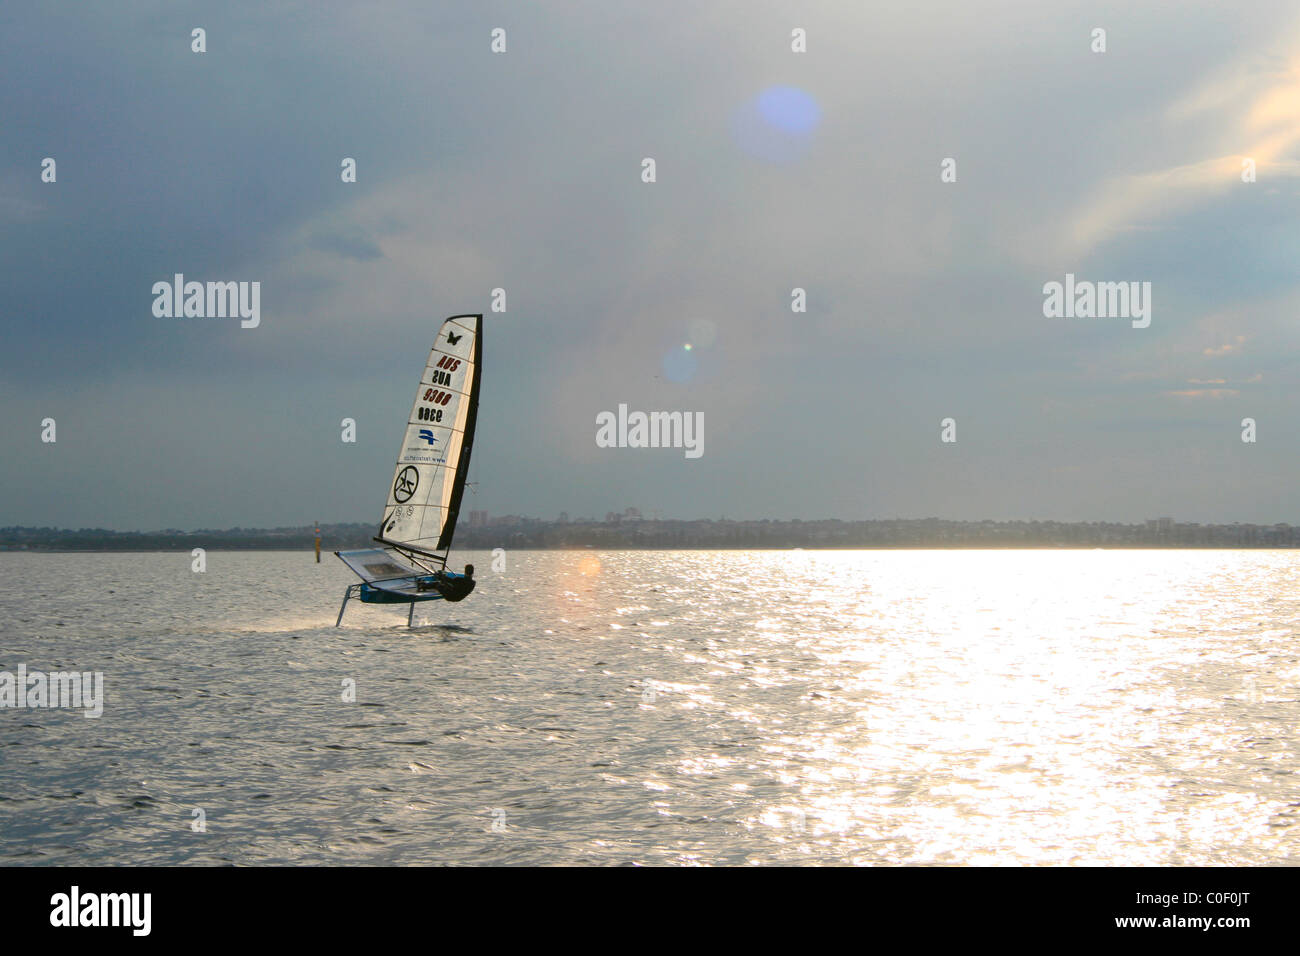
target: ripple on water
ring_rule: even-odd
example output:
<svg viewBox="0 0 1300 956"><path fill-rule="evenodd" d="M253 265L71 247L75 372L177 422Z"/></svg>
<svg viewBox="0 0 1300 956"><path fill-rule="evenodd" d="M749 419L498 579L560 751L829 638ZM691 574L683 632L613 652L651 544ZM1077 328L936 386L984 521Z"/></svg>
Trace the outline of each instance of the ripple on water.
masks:
<svg viewBox="0 0 1300 956"><path fill-rule="evenodd" d="M103 717L32 709L0 722L0 749L8 783L0 799L0 858L16 864L217 863L1016 864L1275 864L1287 862L1300 812L1297 785L1297 558L1286 552L589 552L516 553L506 573L487 575L470 601L431 610L410 630L400 610L350 606L346 627L331 627L348 571L293 553L225 553L195 576L185 555L0 555L0 668L103 670L106 696ZM35 589L53 578L70 583L57 602Z"/></svg>

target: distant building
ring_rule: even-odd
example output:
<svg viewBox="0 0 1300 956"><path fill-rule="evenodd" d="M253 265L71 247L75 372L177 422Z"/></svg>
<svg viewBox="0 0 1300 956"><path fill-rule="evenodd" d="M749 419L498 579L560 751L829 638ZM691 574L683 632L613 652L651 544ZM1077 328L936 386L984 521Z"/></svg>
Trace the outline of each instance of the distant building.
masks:
<svg viewBox="0 0 1300 956"><path fill-rule="evenodd" d="M558 519L558 523L565 524L569 523L569 516L567 512L561 512Z"/></svg>
<svg viewBox="0 0 1300 956"><path fill-rule="evenodd" d="M484 527L488 525L488 512L484 510L471 510L469 514L469 527L473 528Z"/></svg>

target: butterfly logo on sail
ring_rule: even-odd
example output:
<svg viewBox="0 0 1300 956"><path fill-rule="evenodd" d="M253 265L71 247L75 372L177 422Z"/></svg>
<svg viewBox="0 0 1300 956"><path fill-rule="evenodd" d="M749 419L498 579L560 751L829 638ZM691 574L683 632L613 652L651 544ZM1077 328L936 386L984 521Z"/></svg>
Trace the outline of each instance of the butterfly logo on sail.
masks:
<svg viewBox="0 0 1300 956"><path fill-rule="evenodd" d="M456 345L464 335L457 335L450 331L447 332L447 342L452 345Z"/></svg>

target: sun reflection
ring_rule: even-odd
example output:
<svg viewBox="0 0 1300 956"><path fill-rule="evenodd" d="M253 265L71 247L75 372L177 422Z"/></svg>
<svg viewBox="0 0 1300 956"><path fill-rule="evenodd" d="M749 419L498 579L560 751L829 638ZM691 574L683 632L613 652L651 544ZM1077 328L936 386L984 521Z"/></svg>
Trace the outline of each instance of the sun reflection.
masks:
<svg viewBox="0 0 1300 956"><path fill-rule="evenodd" d="M1186 680L1223 650L1225 675L1244 658L1230 632L1241 627L1228 604L1213 598L1225 575L1222 557L1164 552L899 552L806 552L733 557L750 608L743 623L730 619L732 639L711 641L699 662L709 681L688 695L698 708L752 725L765 757L761 764L777 792L746 823L784 845L792 843L791 814L802 813L808 838L842 846L845 859L864 862L1152 864L1206 860L1208 847L1263 833L1284 804L1226 791L1213 779L1222 754L1238 744L1242 732L1226 725L1223 700L1261 707L1234 670L1217 699ZM1180 806L1170 794L1200 773L1208 776L1196 806ZM676 768L687 779L717 766L694 754Z"/></svg>

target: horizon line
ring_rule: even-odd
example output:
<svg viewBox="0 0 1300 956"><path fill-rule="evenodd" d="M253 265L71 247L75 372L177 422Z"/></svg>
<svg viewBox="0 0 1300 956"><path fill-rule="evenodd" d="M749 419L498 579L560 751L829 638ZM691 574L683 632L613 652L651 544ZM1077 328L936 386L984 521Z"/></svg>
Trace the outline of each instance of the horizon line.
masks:
<svg viewBox="0 0 1300 956"><path fill-rule="evenodd" d="M1234 521L1178 521L1169 516L1130 521L1111 519L999 518L964 519L935 516L847 518L833 517L809 518L757 518L699 517L695 518L628 516L624 513L608 512L606 518L583 516L562 521L557 518L538 518L526 515L506 514L495 518L516 518L521 521L555 525L675 522L682 523L760 523L811 524L833 522L852 524L896 522L944 522L956 524L1044 524L1067 525L1111 525L1125 527L1144 527L1166 521L1166 527L1254 527L1261 528L1296 527L1284 520L1265 523ZM66 527L26 525L11 525L0 527L0 532L34 532L57 533L99 532L115 534L193 534L222 532L262 533L311 531L317 528L348 526L365 527L376 525L374 521L333 521L269 527L253 527L237 525L226 528L205 527L192 529L170 528L124 530L100 526ZM491 526L459 523L457 531L477 530ZM615 514L615 520L609 521L608 514Z"/></svg>

